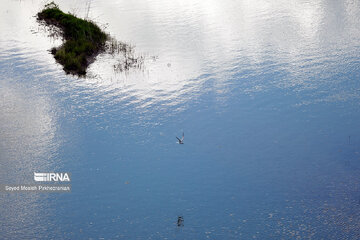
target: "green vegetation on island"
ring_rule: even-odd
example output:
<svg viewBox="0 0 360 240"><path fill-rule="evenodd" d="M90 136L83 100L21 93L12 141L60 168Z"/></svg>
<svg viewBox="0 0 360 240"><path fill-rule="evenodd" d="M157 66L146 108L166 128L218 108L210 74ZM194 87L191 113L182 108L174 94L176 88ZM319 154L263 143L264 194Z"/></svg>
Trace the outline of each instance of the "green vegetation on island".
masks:
<svg viewBox="0 0 360 240"><path fill-rule="evenodd" d="M93 22L78 18L71 14L62 12L56 4L53 2L44 6L46 7L37 14L38 20L43 20L48 25L55 26L61 30L61 35L65 41L60 47L51 49L51 52L54 56L57 62L58 62L62 65L65 72L75 74L81 76L86 74L86 70L90 63L94 61L95 57L101 52L105 51L105 43L110 37L105 33L96 25Z"/></svg>

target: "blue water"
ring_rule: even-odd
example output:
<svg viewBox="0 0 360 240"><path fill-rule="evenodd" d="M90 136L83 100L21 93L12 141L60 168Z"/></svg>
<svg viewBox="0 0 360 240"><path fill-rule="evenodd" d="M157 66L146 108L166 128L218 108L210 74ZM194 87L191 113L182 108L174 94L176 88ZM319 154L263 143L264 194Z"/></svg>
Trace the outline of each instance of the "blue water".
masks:
<svg viewBox="0 0 360 240"><path fill-rule="evenodd" d="M359 126L360 70L360 4L355 1L239 1L221 0L202 1L192 0L176 2L160 0L148 1L58 1L60 8L94 20L119 40L132 44L137 54L145 56L144 69L133 69L126 73L113 72L111 56L102 55L90 66L87 79L65 75L48 50L62 42L58 39L52 39L33 17L43 6L43 0L22 1L4 0L0 5L0 184L32 183L33 172L71 172L72 193L0 193L0 239L359 239L360 221L360 131ZM185 132L185 144L178 145L176 137ZM177 216L184 216L184 227L176 227Z"/></svg>

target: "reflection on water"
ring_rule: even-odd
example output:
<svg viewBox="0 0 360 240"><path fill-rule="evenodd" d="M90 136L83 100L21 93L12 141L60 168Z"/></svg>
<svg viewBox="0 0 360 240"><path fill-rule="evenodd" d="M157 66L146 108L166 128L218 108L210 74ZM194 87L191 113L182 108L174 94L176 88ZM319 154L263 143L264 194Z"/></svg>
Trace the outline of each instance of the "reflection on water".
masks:
<svg viewBox="0 0 360 240"><path fill-rule="evenodd" d="M22 184L33 183L33 172L41 170L45 171L61 168L61 162L54 162L58 148L58 144L55 137L56 131L56 122L49 99L35 95L31 88L24 88L15 84L11 84L16 79L5 79L1 78L2 83L0 87L0 134L1 138L0 147L0 158L1 162L0 173L1 184ZM44 221L48 215L54 214L50 207L48 201L44 201L44 197L40 195L30 194L9 194L1 193L0 208L1 215L0 219L1 225L2 232L1 238L6 239L11 239L20 237L25 238L34 238L38 233L51 228L52 223L48 221ZM55 230L50 236L56 232Z"/></svg>
<svg viewBox="0 0 360 240"><path fill-rule="evenodd" d="M60 40L50 40L33 17L43 6L43 0L19 1L1 1L0 42L0 182L25 182L36 170L53 171L61 169L72 173L73 192L69 195L9 195L1 193L0 216L2 238L51 238L60 234L65 239L103 238L108 239L242 239L257 238L261 239L356 238L359 227L359 152L360 134L358 129L359 111L359 3L355 1L281 1L251 0L169 1L160 0L114 1L63 0L58 2L61 8L83 17L87 16L105 28L115 38L135 46L134 53L145 57L143 69L123 72L113 71L114 58L101 54L90 67L87 79L65 75L48 50L60 44ZM185 131L186 143L182 146L176 144L175 136ZM184 228L176 228L177 216L184 216ZM25 227L19 231L19 222Z"/></svg>
<svg viewBox="0 0 360 240"><path fill-rule="evenodd" d="M88 16L101 24L106 24L108 32L118 39L136 45L136 53L148 55L145 70L119 74L114 73L111 56L101 56L91 67L89 75L93 76L80 83L99 88L105 87L107 91L116 89L119 95L124 91L134 91L140 102L150 99L164 100L170 97L170 105L180 99L182 94L195 92L203 87L203 81L195 79L204 74L209 74L217 80L211 89L219 93L227 93L226 87L230 84L225 82L235 78L244 93L263 91L275 88L294 90L306 95L312 95L312 101L335 101L345 98L358 98L358 92L343 87L343 82L353 80L336 78L334 75L348 72L354 65L357 53L360 32L356 26L358 8L355 2L351 1L340 3L325 3L321 1L279 1L275 2L263 1L209 1L202 3L191 1L174 2L158 1L150 3L142 1L129 2L123 1L104 2L92 1L88 9L89 1L59 1L63 8L80 16ZM28 29L38 30L32 16L41 6L41 0L37 3L24 3L13 1L5 1L2 5L5 13L1 28L10 32L1 38L4 59L15 41L22 40L15 45L24 49L43 51L60 42L51 43L44 37L31 34ZM337 88L336 92L328 91L328 95L318 94L314 91L324 88L332 89ZM47 65L54 65L54 61L47 56ZM308 103L309 98L303 98L298 104Z"/></svg>
<svg viewBox="0 0 360 240"><path fill-rule="evenodd" d="M46 169L46 165L51 163L47 161L52 158L52 152L56 151L57 145L54 141L56 129L55 120L51 112L51 105L47 100L36 96L32 96L31 89L16 89L17 86L7 86L7 82L3 81L5 85L0 86L0 93L1 103L0 108L2 113L0 117L0 129L2 140L0 145L3 161L6 159L13 159L10 161L3 162L2 172L2 178L6 173L11 175L5 179L8 181L11 179L17 183L23 183L23 179L25 173L14 175L21 179L14 179L12 175L14 168L21 169L26 172L36 170L40 167ZM49 156L39 163L38 160L45 156Z"/></svg>

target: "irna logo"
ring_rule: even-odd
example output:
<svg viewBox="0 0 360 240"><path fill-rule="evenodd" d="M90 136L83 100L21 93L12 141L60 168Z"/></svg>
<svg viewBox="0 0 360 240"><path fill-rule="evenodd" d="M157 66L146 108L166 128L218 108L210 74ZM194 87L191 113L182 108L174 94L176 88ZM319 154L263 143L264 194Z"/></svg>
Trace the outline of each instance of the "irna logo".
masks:
<svg viewBox="0 0 360 240"><path fill-rule="evenodd" d="M70 178L68 173L35 173L34 171L34 180L37 181L44 181L49 182L53 181L57 182L59 181L64 182L62 181L70 182Z"/></svg>

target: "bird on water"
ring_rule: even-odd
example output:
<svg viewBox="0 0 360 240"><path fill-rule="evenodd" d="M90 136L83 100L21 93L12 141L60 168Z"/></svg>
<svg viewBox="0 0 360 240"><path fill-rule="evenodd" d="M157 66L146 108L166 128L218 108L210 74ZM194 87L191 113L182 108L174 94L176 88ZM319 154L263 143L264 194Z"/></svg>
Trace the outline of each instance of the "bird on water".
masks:
<svg viewBox="0 0 360 240"><path fill-rule="evenodd" d="M179 227L184 226L184 218L182 216L178 216L177 225Z"/></svg>

